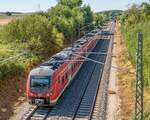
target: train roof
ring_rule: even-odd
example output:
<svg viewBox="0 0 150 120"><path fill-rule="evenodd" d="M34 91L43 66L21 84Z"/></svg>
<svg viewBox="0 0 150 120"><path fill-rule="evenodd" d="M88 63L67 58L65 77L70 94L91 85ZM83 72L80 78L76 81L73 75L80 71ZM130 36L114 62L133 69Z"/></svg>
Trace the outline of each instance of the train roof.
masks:
<svg viewBox="0 0 150 120"><path fill-rule="evenodd" d="M53 70L47 66L43 67L41 66L36 68L32 70L31 69L30 76L38 75L39 77L40 75L43 76L43 75L47 76L51 76L53 74L54 70Z"/></svg>
<svg viewBox="0 0 150 120"><path fill-rule="evenodd" d="M95 29L90 32L92 33L96 33L100 31L100 29Z"/></svg>
<svg viewBox="0 0 150 120"><path fill-rule="evenodd" d="M78 51L81 47L83 45L88 41L89 41L89 38L94 36L94 35L100 31L100 29L96 29L92 31L76 41L70 46L66 48L65 48L60 52L56 54L51 57L45 62L40 65L40 67L48 66L50 69L54 70L56 69L67 60L70 59L73 54L74 53Z"/></svg>

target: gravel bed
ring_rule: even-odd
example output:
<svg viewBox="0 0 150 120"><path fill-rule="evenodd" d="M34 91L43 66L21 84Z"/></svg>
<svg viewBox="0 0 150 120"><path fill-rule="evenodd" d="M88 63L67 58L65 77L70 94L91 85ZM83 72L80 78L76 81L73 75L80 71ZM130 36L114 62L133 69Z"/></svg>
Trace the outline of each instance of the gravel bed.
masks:
<svg viewBox="0 0 150 120"><path fill-rule="evenodd" d="M98 92L97 98L93 112L92 119L93 120L106 120L107 103L108 99L108 93L109 77L110 73L111 61L112 57L113 41L114 37L115 36L111 35L109 41L110 39L110 43L109 46L106 60L105 65L103 70L103 74L101 80L100 88ZM114 27L116 26L113 26L111 30L114 34Z"/></svg>

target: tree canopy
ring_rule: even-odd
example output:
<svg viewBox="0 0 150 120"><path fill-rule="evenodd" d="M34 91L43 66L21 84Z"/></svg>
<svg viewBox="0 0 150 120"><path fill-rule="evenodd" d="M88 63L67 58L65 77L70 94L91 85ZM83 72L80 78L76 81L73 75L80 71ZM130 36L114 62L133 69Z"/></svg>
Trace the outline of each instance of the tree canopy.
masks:
<svg viewBox="0 0 150 120"><path fill-rule="evenodd" d="M150 35L149 31L150 25L150 4L144 2L140 5L133 4L127 11L123 12L123 13L120 17L120 21L122 25L121 30L122 28L122 31L125 41L127 47L129 52L129 55L133 64L137 63L136 62L136 57L137 39L137 33L139 32L143 33L143 52L144 56L143 62L144 60L144 75L145 83L146 85L150 85L150 81L148 79L148 72L150 69L146 66L149 66L150 64L150 58L149 60L150 52L149 46L150 44Z"/></svg>
<svg viewBox="0 0 150 120"><path fill-rule="evenodd" d="M94 15L89 5L82 5L82 0L57 0L58 2L56 5L45 12L40 12L42 11L23 17L24 18L14 20L7 25L2 28L0 38L1 36L1 42L6 43L17 42L15 43L21 44L25 44L26 49L28 49L33 52L38 52L42 54L40 55L45 55L42 53L47 53L47 54L59 47L63 47L68 44L69 44L76 39L81 35L82 35L93 28L93 23L97 22L97 25L102 23L103 19L102 17L97 15L96 19L94 19ZM86 29L81 29L86 26L87 26Z"/></svg>

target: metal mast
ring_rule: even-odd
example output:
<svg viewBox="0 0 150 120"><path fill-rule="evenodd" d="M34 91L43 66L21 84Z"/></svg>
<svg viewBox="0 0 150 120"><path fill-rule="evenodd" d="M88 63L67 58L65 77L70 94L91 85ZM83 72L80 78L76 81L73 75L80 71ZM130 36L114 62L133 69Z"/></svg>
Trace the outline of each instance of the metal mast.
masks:
<svg viewBox="0 0 150 120"><path fill-rule="evenodd" d="M38 4L38 12L42 11L41 10L41 6L42 5Z"/></svg>
<svg viewBox="0 0 150 120"><path fill-rule="evenodd" d="M136 57L136 95L135 110L135 120L144 120L143 115L143 89L144 85L143 72L143 35L142 33L138 33L138 43Z"/></svg>

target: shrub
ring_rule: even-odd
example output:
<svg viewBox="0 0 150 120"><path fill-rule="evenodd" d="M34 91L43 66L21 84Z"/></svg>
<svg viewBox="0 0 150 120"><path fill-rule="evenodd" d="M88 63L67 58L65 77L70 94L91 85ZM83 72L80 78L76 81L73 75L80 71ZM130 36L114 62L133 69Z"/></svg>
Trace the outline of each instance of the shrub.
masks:
<svg viewBox="0 0 150 120"><path fill-rule="evenodd" d="M4 77L12 75L16 75L22 73L24 70L23 66L20 64L19 64L12 62L4 62L6 63L1 63L0 66L0 79L4 79Z"/></svg>
<svg viewBox="0 0 150 120"><path fill-rule="evenodd" d="M55 49L55 46L51 43L56 43L57 41L56 37L54 37L59 35L59 34L58 30L56 34L56 31L54 35L53 34L53 27L49 24L49 20L44 16L38 15L32 15L22 18L24 19L14 20L4 27L2 31L3 33L2 39L8 43L19 43L21 44L26 43L27 45L27 49L28 49L33 52L37 52L41 53L41 56L44 53L48 54L49 53ZM58 39L60 40L61 46L63 45L63 34L61 34L62 37Z"/></svg>

